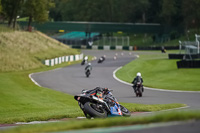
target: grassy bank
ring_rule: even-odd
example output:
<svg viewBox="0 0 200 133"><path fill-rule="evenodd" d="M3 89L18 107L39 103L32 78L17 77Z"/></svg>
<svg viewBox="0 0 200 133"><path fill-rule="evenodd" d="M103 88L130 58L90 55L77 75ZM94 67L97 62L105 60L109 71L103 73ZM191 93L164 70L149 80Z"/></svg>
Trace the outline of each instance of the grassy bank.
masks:
<svg viewBox="0 0 200 133"><path fill-rule="evenodd" d="M39 124L22 126L9 130L1 132L3 133L30 133L47 132L66 131L71 130L88 129L93 128L106 127L110 127L131 125L146 124L151 123L166 122L173 121L194 120L199 120L200 118L200 113L198 112L170 112L172 113L159 114L147 116L138 117L122 118L122 117L103 119L83 120L72 120L64 122L60 122L44 124Z"/></svg>
<svg viewBox="0 0 200 133"><path fill-rule="evenodd" d="M69 46L62 44L55 40L50 38L43 34L39 32L31 32L33 33L27 32L18 31L15 31L11 32L0 32L0 61L1 59L0 66L0 72L15 71L23 70L27 70L44 67L42 63L43 60L61 56L68 55L77 54L78 52L77 50L69 48Z"/></svg>
<svg viewBox="0 0 200 133"><path fill-rule="evenodd" d="M196 91L200 91L200 87L199 77L200 73L199 69L177 69L176 62L178 60L169 60L168 58L168 54L161 54L160 52L156 52L149 54L145 54L145 52L143 52L138 59L135 60L124 66L118 72L117 70L116 76L120 79L125 81L131 83L137 72L141 72L144 80L144 85L148 87L159 88L163 89L176 90Z"/></svg>

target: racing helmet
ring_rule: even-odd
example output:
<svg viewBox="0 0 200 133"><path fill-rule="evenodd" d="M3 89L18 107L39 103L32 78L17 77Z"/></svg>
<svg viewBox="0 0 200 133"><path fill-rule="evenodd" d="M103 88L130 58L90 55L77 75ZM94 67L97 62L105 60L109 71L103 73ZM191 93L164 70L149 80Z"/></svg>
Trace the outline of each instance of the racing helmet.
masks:
<svg viewBox="0 0 200 133"><path fill-rule="evenodd" d="M141 73L139 72L138 71L137 76L141 77Z"/></svg>
<svg viewBox="0 0 200 133"><path fill-rule="evenodd" d="M104 94L108 94L109 90L108 88L103 88L103 90Z"/></svg>

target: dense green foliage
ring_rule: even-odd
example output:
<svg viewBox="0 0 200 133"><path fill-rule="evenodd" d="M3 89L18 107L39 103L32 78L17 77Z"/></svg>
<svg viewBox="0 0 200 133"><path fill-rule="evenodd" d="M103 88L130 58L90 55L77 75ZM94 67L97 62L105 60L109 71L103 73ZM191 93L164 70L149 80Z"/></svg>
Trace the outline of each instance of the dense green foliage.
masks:
<svg viewBox="0 0 200 133"><path fill-rule="evenodd" d="M56 8L50 9L50 17L57 21L87 21L110 22L121 22L144 23L161 23L172 27L199 28L200 9L198 7L200 0L164 0L160 1L156 0L100 0L96 1L90 0L55 0Z"/></svg>
<svg viewBox="0 0 200 133"><path fill-rule="evenodd" d="M160 23L170 27L176 27L178 31L178 29L188 29L192 28L199 29L200 25L200 10L199 6L200 4L200 0L160 0L162 1L154 0L99 0L97 1L91 0L33 0L1 0L3 12L1 15L2 17L7 19L9 26L13 23L13 27L15 27L15 23L17 16L28 17L31 24L33 18L34 21L41 22L47 21L48 19L52 20L59 21L84 21L107 22L116 22L147 23ZM1 10L1 3L0 8Z"/></svg>
<svg viewBox="0 0 200 133"><path fill-rule="evenodd" d="M2 10L2 7L1 0L0 1L0 14Z"/></svg>
<svg viewBox="0 0 200 133"><path fill-rule="evenodd" d="M8 20L8 26L13 26L13 28L15 28L16 20L19 16L24 16L24 15L29 17L29 27L33 19L37 22L44 22L48 20L48 17L49 9L54 6L54 4L52 0L3 0L1 1L0 1L2 4L3 12L0 16L4 17L3 18Z"/></svg>
<svg viewBox="0 0 200 133"><path fill-rule="evenodd" d="M145 52L141 54L139 58L122 67L123 68L118 71L117 70L116 76L122 80L131 83L133 79L137 72L141 72L144 80L144 86L155 88L165 89L174 90L196 91L200 91L200 87L199 77L200 73L199 69L178 69L176 63L177 60L169 60L167 54L157 53L159 52L155 52L147 53L149 52Z"/></svg>

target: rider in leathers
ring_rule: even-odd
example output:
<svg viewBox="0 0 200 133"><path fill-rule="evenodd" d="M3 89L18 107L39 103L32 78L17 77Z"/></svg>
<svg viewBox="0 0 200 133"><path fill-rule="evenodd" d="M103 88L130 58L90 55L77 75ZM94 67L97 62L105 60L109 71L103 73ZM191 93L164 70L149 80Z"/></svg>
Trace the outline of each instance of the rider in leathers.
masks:
<svg viewBox="0 0 200 133"><path fill-rule="evenodd" d="M97 87L91 90L83 90L82 93L84 91L86 94L93 95L103 100L103 96L108 94L109 91L108 88Z"/></svg>
<svg viewBox="0 0 200 133"><path fill-rule="evenodd" d="M139 73L138 71L137 75L132 82L134 91L136 92L136 88L137 82L139 82L143 83L143 79L142 79L140 71ZM142 86L142 93L144 91L143 84Z"/></svg>

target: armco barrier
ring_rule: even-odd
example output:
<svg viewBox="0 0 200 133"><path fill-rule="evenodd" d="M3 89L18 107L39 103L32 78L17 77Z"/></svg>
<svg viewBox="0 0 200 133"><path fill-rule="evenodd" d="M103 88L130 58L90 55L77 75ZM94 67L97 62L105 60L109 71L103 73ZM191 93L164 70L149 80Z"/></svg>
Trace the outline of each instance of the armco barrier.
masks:
<svg viewBox="0 0 200 133"><path fill-rule="evenodd" d="M182 61L177 61L177 67L180 68L200 68L200 60L180 60Z"/></svg>
<svg viewBox="0 0 200 133"><path fill-rule="evenodd" d="M101 44L101 46L95 45L89 46L75 45L71 45L71 48L82 49L87 49L102 50L133 50L133 46L114 46L110 45L112 46L106 45L102 46Z"/></svg>
<svg viewBox="0 0 200 133"><path fill-rule="evenodd" d="M105 46L99 45L101 46L95 45L90 46L80 45L71 45L72 48L83 49L93 49L98 50L96 49L103 50L161 50L161 46L147 46L149 47L141 46L122 46L116 45L118 46L112 45L103 45ZM179 49L179 46L165 46L163 47L167 50L174 50Z"/></svg>
<svg viewBox="0 0 200 133"><path fill-rule="evenodd" d="M81 55L71 55L59 57L53 59L49 59L44 61L44 64L48 66L53 66L57 64L60 64L64 62L69 62L81 60L83 59L83 54L79 54Z"/></svg>
<svg viewBox="0 0 200 133"><path fill-rule="evenodd" d="M200 58L200 54L190 54L192 55L184 54L168 54L168 58L171 59L185 59L183 58L187 59L191 59L189 58L195 59Z"/></svg>

